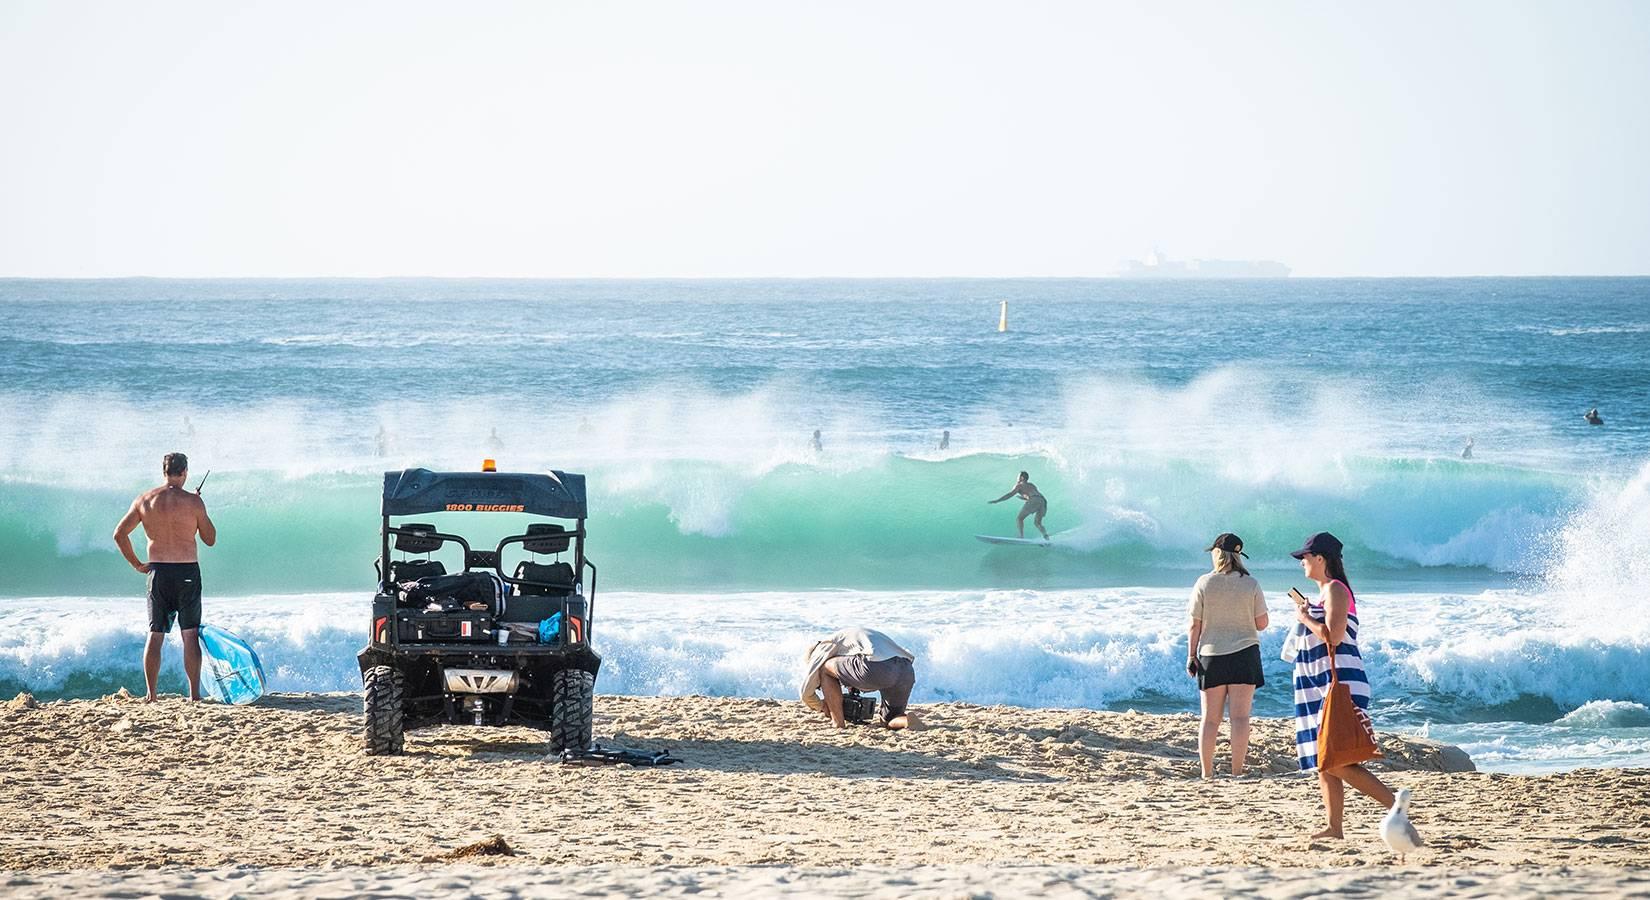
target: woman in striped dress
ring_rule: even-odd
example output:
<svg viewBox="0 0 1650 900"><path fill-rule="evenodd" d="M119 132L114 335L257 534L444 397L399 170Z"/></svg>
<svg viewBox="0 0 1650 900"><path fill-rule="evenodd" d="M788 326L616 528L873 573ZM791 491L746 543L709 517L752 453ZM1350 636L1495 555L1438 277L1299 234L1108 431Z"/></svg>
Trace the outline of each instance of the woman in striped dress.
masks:
<svg viewBox="0 0 1650 900"><path fill-rule="evenodd" d="M1297 603L1297 615L1304 632L1297 628L1294 679L1297 754L1301 771L1317 769L1317 742L1322 703L1330 688L1329 645L1334 644L1336 677L1348 686L1355 706L1366 717L1370 694L1357 643L1358 623L1355 598L1351 591L1341 557L1342 543L1329 532L1313 534L1293 557L1300 561L1305 575L1320 586L1318 602ZM1349 785L1389 809L1394 801L1394 794L1371 772L1358 764L1317 771L1328 820L1327 828L1314 834L1313 838L1341 838L1345 787Z"/></svg>

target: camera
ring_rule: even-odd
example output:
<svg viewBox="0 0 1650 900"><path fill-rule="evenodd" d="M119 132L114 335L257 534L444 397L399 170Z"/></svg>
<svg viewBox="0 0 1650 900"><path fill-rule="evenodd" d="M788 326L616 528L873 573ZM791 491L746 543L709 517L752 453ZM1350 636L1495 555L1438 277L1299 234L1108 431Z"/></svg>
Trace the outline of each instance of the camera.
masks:
<svg viewBox="0 0 1650 900"><path fill-rule="evenodd" d="M856 723L863 723L872 719L876 715L877 703L873 698L862 695L857 689L845 689L843 695L843 704L844 718L848 721Z"/></svg>

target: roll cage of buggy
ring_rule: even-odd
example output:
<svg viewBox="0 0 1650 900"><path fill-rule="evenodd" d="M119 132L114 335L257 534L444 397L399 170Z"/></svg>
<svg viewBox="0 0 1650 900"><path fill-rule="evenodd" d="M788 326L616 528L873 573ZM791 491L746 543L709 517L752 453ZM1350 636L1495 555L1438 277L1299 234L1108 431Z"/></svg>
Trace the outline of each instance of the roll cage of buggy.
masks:
<svg viewBox="0 0 1650 900"><path fill-rule="evenodd" d="M368 644L357 656L363 678L367 752L375 754L401 752L407 729L445 724L520 725L549 731L552 750L582 749L591 743L593 685L602 660L591 647L596 568L585 555L587 509L584 476L572 473L436 472L419 468L385 472L381 513L381 541ZM522 514L556 521L534 522L488 549L475 549L465 536L402 520L431 513ZM431 555L452 543L462 552L462 571L451 573ZM528 557L506 573L506 551L516 546Z"/></svg>

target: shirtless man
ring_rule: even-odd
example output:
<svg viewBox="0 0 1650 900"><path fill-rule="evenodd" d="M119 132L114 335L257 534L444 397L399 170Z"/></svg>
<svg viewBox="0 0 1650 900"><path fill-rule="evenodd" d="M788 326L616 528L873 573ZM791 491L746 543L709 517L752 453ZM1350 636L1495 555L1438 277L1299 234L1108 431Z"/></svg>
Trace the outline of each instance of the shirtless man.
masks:
<svg viewBox="0 0 1650 900"><path fill-rule="evenodd" d="M1009 499L1017 495L1025 501L1016 521L1019 537L1024 539L1024 522L1028 515L1035 515L1034 524L1045 540L1052 540L1043 525L1043 519L1048 507L1046 498L1042 495L1034 484L1030 482L1028 473L1021 470L1016 484L1008 493L987 503L995 504Z"/></svg>
<svg viewBox="0 0 1650 900"><path fill-rule="evenodd" d="M162 458L165 483L138 496L112 535L123 556L136 571L148 575L149 633L143 661L147 692L145 702L155 702L162 644L174 621L180 626L191 701L200 701L201 652L197 638L201 617L201 581L195 535L209 547L215 545L216 531L198 491L190 492L184 486L188 476L188 461L184 453L168 453ZM129 535L141 523L147 538L148 563L138 560Z"/></svg>

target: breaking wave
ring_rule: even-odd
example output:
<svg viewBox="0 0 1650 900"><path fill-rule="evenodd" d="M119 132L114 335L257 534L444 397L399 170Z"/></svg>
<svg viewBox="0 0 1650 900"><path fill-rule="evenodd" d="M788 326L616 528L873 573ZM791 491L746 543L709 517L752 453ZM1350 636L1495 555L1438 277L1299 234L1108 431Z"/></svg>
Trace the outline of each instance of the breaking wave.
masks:
<svg viewBox="0 0 1650 900"><path fill-rule="evenodd" d="M610 582L628 589L671 590L1021 586L1072 587L1100 583L1159 583L1205 564L1201 552L1209 536L1223 530L1242 534L1259 569L1292 569L1287 553L1308 533L1328 529L1347 539L1356 568L1369 573L1466 566L1504 575L1540 575L1551 566L1587 498L1572 480L1531 471L1437 461L1343 459L1332 480L1256 479L1187 461L1116 461L1091 467L1042 452L927 459L888 454L844 465L812 461L782 462L762 472L710 461L684 460L589 466L591 553ZM286 474L261 471L219 471L212 475L206 494L223 539L204 555L210 589L222 594L364 589L372 584L381 475L356 471ZM108 538L112 527L143 481L118 487L54 485L28 479L0 478L0 569L8 573L2 593L88 595L132 590L132 577ZM973 534L1012 534L1018 502L989 506L1025 468L1051 500L1046 526L1060 534L1058 546L1047 552L989 548L973 540ZM512 518L449 522L463 533L499 537L522 526Z"/></svg>

